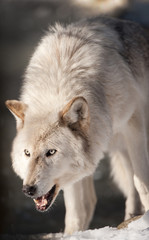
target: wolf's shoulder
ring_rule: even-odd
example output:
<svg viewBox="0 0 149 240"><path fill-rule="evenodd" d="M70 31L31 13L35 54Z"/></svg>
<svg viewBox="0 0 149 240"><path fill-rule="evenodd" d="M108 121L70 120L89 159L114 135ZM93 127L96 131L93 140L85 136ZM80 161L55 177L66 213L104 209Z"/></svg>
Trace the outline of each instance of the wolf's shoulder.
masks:
<svg viewBox="0 0 149 240"><path fill-rule="evenodd" d="M104 37L102 42L104 47L107 44L111 47L117 50L121 56L123 56L126 61L130 63L135 61L135 59L139 59L140 58L144 59L146 63L148 62L149 64L149 36L146 30L142 28L143 27L139 24L128 20L122 20L114 18L102 16L97 17L84 20L82 20L81 24L86 25L90 28L97 33L97 36L103 35Z"/></svg>

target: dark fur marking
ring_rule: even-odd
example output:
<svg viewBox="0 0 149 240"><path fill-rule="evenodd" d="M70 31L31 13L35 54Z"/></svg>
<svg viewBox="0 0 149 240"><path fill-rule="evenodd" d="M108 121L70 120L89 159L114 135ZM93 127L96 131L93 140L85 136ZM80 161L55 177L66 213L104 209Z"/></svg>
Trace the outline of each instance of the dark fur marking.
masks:
<svg viewBox="0 0 149 240"><path fill-rule="evenodd" d="M62 127L68 127L72 133L76 138L81 138L83 142L83 147L85 152L88 152L89 150L89 146L90 146L87 134L86 135L84 131L83 131L81 126L79 122L74 123L72 124L66 121L61 114L60 112L59 125Z"/></svg>

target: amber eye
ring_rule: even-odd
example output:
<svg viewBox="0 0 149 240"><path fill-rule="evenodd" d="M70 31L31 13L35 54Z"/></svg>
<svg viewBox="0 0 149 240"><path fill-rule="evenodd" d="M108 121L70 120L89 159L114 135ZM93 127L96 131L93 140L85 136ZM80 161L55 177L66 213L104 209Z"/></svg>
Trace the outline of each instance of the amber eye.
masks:
<svg viewBox="0 0 149 240"><path fill-rule="evenodd" d="M53 155L57 152L56 151L55 149L51 149L47 151L49 152L46 153L46 157L48 157Z"/></svg>
<svg viewBox="0 0 149 240"><path fill-rule="evenodd" d="M27 157L30 157L30 152L26 149L25 148L24 152Z"/></svg>

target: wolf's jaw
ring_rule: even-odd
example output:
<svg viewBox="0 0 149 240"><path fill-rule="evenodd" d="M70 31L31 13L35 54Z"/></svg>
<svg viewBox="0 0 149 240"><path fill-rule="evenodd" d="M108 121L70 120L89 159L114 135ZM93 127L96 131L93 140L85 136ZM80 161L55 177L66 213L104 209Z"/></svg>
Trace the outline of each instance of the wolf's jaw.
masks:
<svg viewBox="0 0 149 240"><path fill-rule="evenodd" d="M35 203L36 207L37 210L42 212L47 210L51 205L58 192L57 185L55 184L51 189L49 192L42 196L37 198L38 199L33 199Z"/></svg>

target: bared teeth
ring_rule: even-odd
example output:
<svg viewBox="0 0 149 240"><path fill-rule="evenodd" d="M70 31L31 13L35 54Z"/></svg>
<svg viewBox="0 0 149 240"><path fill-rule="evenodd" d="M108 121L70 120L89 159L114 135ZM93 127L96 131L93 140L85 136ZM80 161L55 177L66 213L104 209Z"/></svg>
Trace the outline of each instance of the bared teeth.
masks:
<svg viewBox="0 0 149 240"><path fill-rule="evenodd" d="M45 195L35 198L37 199L33 199L35 203L36 207L36 209L40 211L44 211L48 209L52 202L54 197L55 197L56 189L56 185L54 185L49 192L48 191Z"/></svg>
<svg viewBox="0 0 149 240"><path fill-rule="evenodd" d="M40 202L38 200L34 199L33 200L38 207L40 204Z"/></svg>
<svg viewBox="0 0 149 240"><path fill-rule="evenodd" d="M47 205L48 202L46 198L43 196L42 199L38 200L37 199L33 199L33 200L37 206L43 206Z"/></svg>
<svg viewBox="0 0 149 240"><path fill-rule="evenodd" d="M33 200L37 205L38 201L39 200L34 199Z"/></svg>
<svg viewBox="0 0 149 240"><path fill-rule="evenodd" d="M45 200L44 196L42 199L41 206L43 206L47 205L48 202L46 198Z"/></svg>

